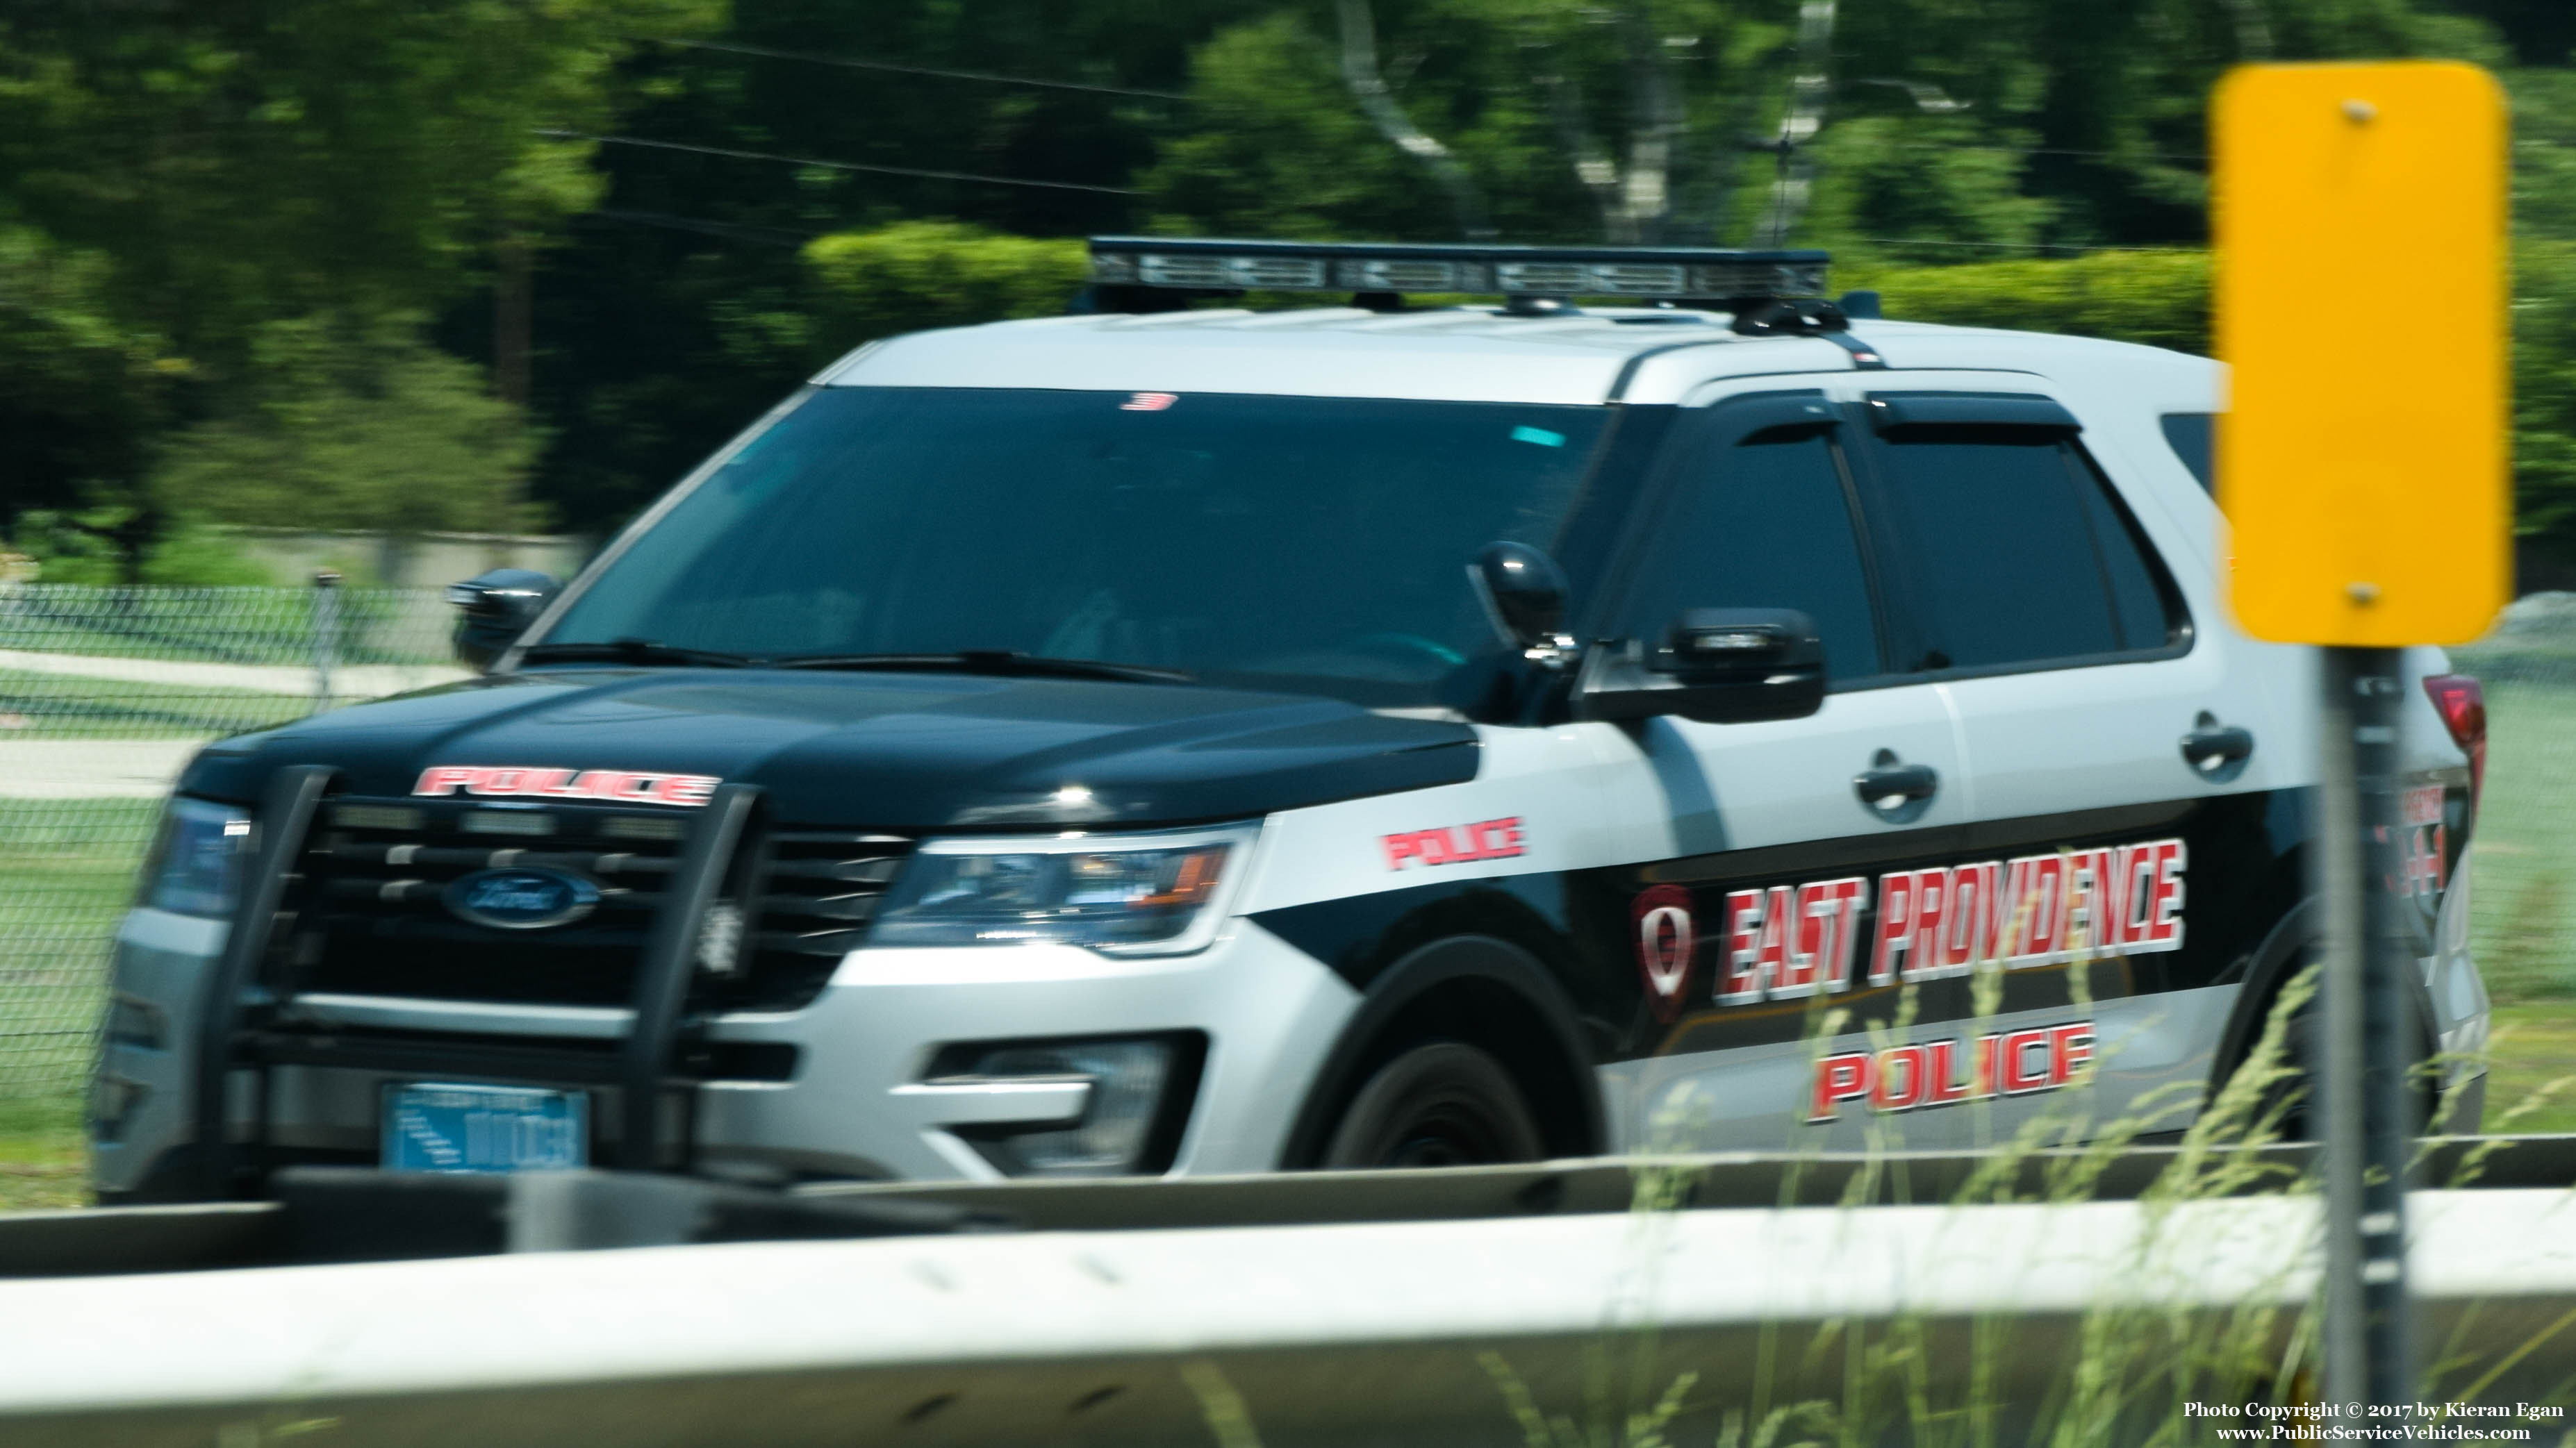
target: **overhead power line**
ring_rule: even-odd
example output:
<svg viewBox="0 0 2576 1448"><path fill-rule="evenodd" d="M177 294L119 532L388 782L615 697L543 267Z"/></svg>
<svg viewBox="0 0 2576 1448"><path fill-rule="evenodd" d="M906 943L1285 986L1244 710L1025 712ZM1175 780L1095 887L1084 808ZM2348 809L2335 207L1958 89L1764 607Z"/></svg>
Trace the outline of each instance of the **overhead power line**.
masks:
<svg viewBox="0 0 2576 1448"><path fill-rule="evenodd" d="M1888 245L2017 251L2089 253L2095 252L2154 253L2197 253L2207 251L2202 247L2180 246L2151 246L2069 243L2024 243L1967 241L1940 239L1873 236L1853 236L1851 240Z"/></svg>
<svg viewBox="0 0 2576 1448"><path fill-rule="evenodd" d="M599 208L579 215L576 220L596 220L682 231L726 239L736 239L774 245L800 247L823 233L700 219L661 213L608 208Z"/></svg>
<svg viewBox="0 0 2576 1448"><path fill-rule="evenodd" d="M677 48L715 51L836 66L845 68L959 80L1165 100L1189 100L1187 95L1177 92L922 66L794 51L729 42L703 41L663 38L658 43Z"/></svg>
<svg viewBox="0 0 2576 1448"><path fill-rule="evenodd" d="M1909 150L1950 150L2117 160L2151 159L2205 164L2210 158L2204 154L2151 151L2107 151L1970 142L1915 142L1889 141L1877 143L1884 149Z"/></svg>
<svg viewBox="0 0 2576 1448"><path fill-rule="evenodd" d="M933 169L915 168L771 154L634 137L604 135L550 128L537 128L536 134L559 139L585 140L600 144L619 145L850 172L957 181L975 184L1011 186L1127 196L1140 194L1136 189L1089 184L989 176Z"/></svg>

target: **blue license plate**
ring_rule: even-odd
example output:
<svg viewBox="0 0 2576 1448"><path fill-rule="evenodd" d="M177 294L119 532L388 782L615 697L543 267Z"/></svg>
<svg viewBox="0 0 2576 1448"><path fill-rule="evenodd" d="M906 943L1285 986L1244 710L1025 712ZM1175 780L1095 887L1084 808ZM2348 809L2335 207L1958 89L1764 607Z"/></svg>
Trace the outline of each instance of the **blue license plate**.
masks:
<svg viewBox="0 0 2576 1448"><path fill-rule="evenodd" d="M588 1101L585 1093L545 1089L438 1083L387 1086L384 1095L381 1165L392 1171L491 1173L583 1167L588 1155Z"/></svg>

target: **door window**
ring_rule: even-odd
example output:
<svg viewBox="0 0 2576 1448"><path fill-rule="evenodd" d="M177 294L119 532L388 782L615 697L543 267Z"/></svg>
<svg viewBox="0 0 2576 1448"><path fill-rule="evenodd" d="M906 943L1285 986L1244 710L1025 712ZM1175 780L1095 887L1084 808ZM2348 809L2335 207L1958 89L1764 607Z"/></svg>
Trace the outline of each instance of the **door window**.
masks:
<svg viewBox="0 0 2576 1448"><path fill-rule="evenodd" d="M2207 413L2168 413L2160 417L2161 431L2171 449L2205 491L2214 497L2214 415Z"/></svg>
<svg viewBox="0 0 2576 1448"><path fill-rule="evenodd" d="M1885 666L1846 480L1827 431L1812 426L1771 429L1702 454L1688 467L1661 519L1630 609L1632 629L1650 641L1682 610L1697 608L1789 608L1808 613L1819 629L1829 679L1839 681L1884 673Z"/></svg>
<svg viewBox="0 0 2576 1448"><path fill-rule="evenodd" d="M1907 556L1917 630L1930 644L1920 667L1983 670L2160 650L2179 639L2180 616L2170 587L2103 484L2060 432L2042 428L1913 428L1881 443L1889 528Z"/></svg>

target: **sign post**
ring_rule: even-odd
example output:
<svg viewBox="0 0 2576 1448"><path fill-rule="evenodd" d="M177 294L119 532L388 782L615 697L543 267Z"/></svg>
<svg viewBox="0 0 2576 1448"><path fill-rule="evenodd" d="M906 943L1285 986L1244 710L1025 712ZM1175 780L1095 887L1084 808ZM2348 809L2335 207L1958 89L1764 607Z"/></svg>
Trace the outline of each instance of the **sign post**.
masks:
<svg viewBox="0 0 2576 1448"><path fill-rule="evenodd" d="M2322 646L2323 723L2313 871L2325 913L2322 1117L2325 1129L2328 1247L2324 1343L2329 1400L2401 1405L2414 1399L2404 1263L2411 1057L2406 980L2415 953L2400 937L2398 844L2405 645L2463 643L2483 634L2509 594L2504 102L2491 76L2462 63L2246 66L2224 81L2214 105L2218 352L2231 368L2232 398L2220 432L2221 505L2232 533L2231 607L2256 638Z"/></svg>

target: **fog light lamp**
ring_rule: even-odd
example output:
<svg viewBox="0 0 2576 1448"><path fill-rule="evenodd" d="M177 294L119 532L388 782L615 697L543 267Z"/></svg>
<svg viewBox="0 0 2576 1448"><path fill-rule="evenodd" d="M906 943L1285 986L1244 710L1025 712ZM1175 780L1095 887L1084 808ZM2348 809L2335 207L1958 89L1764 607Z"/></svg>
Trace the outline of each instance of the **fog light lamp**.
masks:
<svg viewBox="0 0 2576 1448"><path fill-rule="evenodd" d="M941 1079L1082 1079L1092 1086L1081 1120L1073 1125L1026 1129L997 1125L960 1131L996 1168L1011 1176L1106 1176L1157 1169L1148 1158L1158 1154L1157 1130L1181 1054L1172 1040L1160 1039L1075 1042L998 1047L966 1058L964 1071Z"/></svg>
<svg viewBox="0 0 2576 1448"><path fill-rule="evenodd" d="M134 1116L150 1094L149 1089L141 1084L121 1077L102 1075L95 1080L91 1098L91 1134L94 1140L108 1145L122 1141Z"/></svg>

